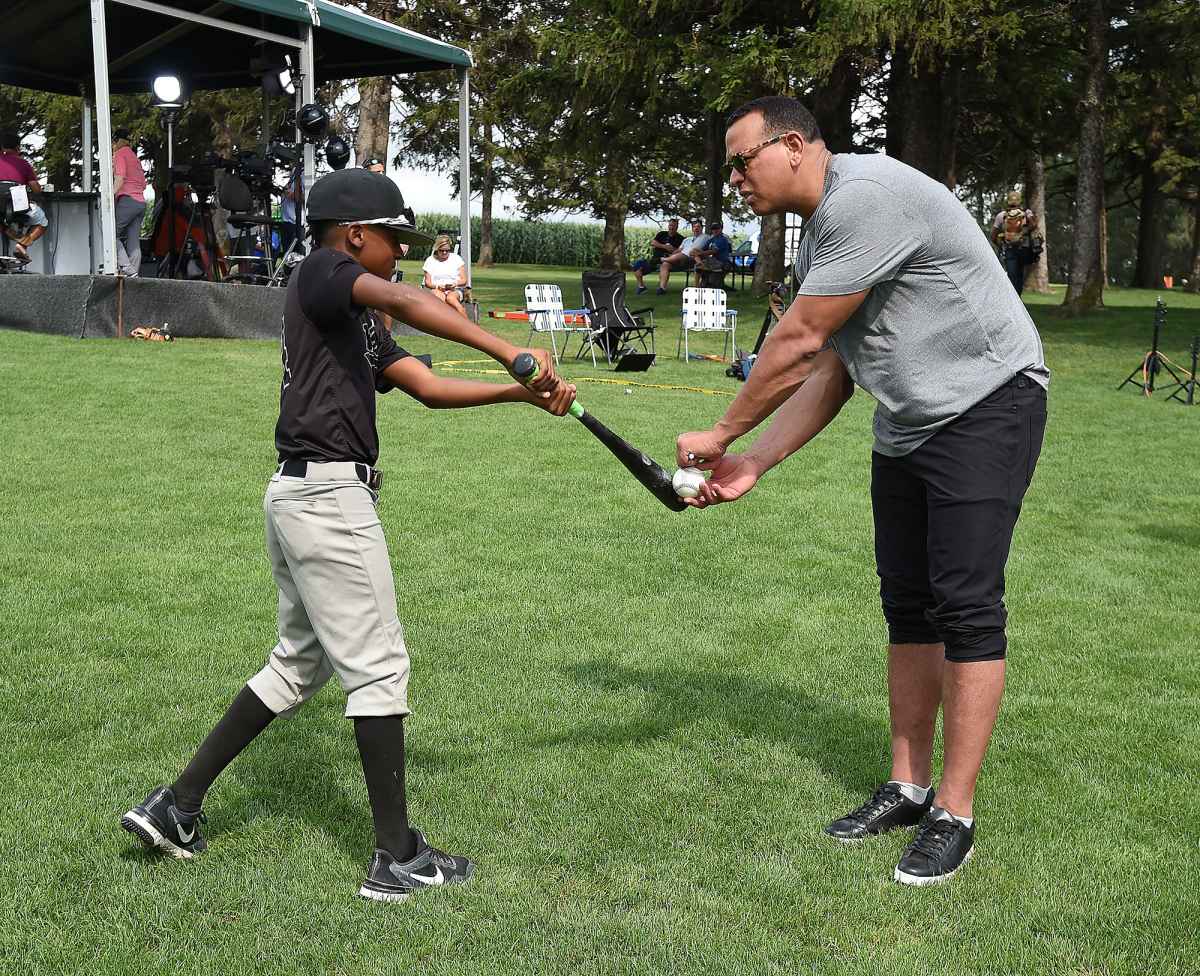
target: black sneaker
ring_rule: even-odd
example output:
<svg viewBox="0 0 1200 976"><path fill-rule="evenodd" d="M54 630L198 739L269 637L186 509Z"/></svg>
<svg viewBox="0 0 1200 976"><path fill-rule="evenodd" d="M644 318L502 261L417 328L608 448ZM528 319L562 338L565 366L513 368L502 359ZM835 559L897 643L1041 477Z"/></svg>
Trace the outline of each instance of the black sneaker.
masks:
<svg viewBox="0 0 1200 976"><path fill-rule="evenodd" d="M419 890L439 886L465 883L473 874L475 864L465 857L450 855L431 846L419 829L413 828L417 843L417 852L408 862L399 862L387 852L379 849L375 850L366 877L359 890L360 897L383 902L401 902Z"/></svg>
<svg viewBox="0 0 1200 976"><path fill-rule="evenodd" d="M147 848L160 850L177 858L190 858L206 849L207 843L200 831L199 825L207 822L203 813L185 814L175 806L175 796L171 788L159 786L143 802L126 812L120 821L121 827L138 837Z"/></svg>
<svg viewBox="0 0 1200 976"><path fill-rule="evenodd" d="M932 807L922 820L915 838L905 851L894 873L894 880L903 884L923 886L936 884L950 879L972 855L975 825L967 826L939 807Z"/></svg>
<svg viewBox="0 0 1200 976"><path fill-rule="evenodd" d="M907 798L896 783L888 782L879 787L868 801L845 816L834 821L824 829L827 834L842 842L851 843L901 827L909 827L918 824L931 807L934 791L930 789L924 802L919 804Z"/></svg>

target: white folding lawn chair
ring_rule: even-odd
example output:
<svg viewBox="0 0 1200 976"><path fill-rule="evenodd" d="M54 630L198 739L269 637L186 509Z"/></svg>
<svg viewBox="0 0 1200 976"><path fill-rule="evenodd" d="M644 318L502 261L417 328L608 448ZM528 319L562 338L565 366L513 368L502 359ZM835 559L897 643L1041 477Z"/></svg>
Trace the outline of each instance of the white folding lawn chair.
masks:
<svg viewBox="0 0 1200 976"><path fill-rule="evenodd" d="M690 332L725 332L725 344L723 356L728 361L730 348L736 348L736 331L737 311L726 308L726 292L722 289L690 287L683 290L682 325L677 346L677 357L681 346L684 360L689 360L688 336Z"/></svg>
<svg viewBox="0 0 1200 976"><path fill-rule="evenodd" d="M591 331L591 326L585 315L586 310L564 310L560 286L551 284L530 284L525 286L525 306L531 326L529 337L530 343L535 334L549 334L554 359L556 364L565 353L571 334L588 335ZM565 318L568 314L582 318L584 324L568 324ZM561 335L563 347L560 353L557 347L556 334ZM595 355L593 350L593 365L595 366Z"/></svg>

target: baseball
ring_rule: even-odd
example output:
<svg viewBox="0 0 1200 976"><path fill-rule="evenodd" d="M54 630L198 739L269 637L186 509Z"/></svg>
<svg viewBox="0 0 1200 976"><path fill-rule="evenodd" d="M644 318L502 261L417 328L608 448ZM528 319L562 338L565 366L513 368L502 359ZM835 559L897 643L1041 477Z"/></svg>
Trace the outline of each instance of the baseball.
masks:
<svg viewBox="0 0 1200 976"><path fill-rule="evenodd" d="M672 485L678 497L683 498L693 498L698 496L700 487L705 480L703 474L695 467L686 467L677 470L672 477Z"/></svg>

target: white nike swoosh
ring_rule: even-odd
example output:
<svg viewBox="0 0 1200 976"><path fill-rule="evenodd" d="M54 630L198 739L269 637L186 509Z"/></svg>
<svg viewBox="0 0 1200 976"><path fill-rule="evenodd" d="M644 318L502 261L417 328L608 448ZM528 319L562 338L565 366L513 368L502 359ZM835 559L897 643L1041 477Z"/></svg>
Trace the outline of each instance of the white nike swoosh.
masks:
<svg viewBox="0 0 1200 976"><path fill-rule="evenodd" d="M177 824L177 830L180 840L184 843L191 843L195 837L196 829L194 825L189 833L185 834L182 825Z"/></svg>
<svg viewBox="0 0 1200 976"><path fill-rule="evenodd" d="M414 873L410 873L410 877L427 885L440 885L444 883L444 877L439 867L435 867L435 873L431 877L427 877Z"/></svg>

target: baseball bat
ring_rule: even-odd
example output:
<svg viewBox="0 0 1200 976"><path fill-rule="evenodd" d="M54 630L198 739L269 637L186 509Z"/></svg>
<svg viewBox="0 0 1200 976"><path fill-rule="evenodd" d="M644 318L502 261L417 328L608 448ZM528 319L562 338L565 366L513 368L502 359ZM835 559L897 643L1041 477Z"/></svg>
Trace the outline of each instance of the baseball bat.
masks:
<svg viewBox="0 0 1200 976"><path fill-rule="evenodd" d="M569 409L569 413L581 422L624 466L649 492L672 511L685 511L688 507L677 495L672 484L672 477L660 465L612 431L586 411L576 398ZM513 373L519 381L526 385L534 379L539 369L537 361L530 353L521 353L513 362Z"/></svg>

